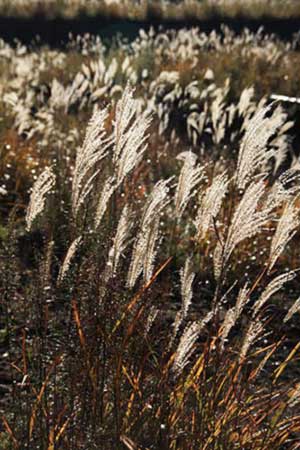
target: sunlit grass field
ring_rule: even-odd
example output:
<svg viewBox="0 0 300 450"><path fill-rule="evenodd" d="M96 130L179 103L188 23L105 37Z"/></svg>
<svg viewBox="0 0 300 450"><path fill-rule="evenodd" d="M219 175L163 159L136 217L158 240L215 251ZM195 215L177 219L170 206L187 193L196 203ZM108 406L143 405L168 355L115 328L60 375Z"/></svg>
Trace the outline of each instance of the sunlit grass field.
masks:
<svg viewBox="0 0 300 450"><path fill-rule="evenodd" d="M238 36L224 26L221 33L204 34L198 28L163 31L142 30L133 42L120 37L107 44L98 37L84 36L71 39L59 49L0 41L0 337L1 449L60 450L124 449L233 450L297 450L300 436L299 301L299 95L299 44L297 35L290 42L246 30Z"/></svg>

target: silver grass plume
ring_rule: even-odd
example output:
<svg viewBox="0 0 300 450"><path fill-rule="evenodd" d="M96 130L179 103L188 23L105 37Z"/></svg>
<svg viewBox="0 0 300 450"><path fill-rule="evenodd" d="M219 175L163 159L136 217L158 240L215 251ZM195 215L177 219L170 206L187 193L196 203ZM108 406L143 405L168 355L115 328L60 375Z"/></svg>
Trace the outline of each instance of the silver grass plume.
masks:
<svg viewBox="0 0 300 450"><path fill-rule="evenodd" d="M249 295L250 291L247 284L240 290L235 306L231 308L227 311L223 322L221 336L221 348L224 349L224 344L231 330L239 318L242 312L244 307L249 299Z"/></svg>
<svg viewBox="0 0 300 450"><path fill-rule="evenodd" d="M296 275L294 271L291 271L287 273L281 274L273 279L267 286L257 301L254 306L253 316L257 316L258 313L265 304L273 294L277 292L282 288L284 284L294 279Z"/></svg>
<svg viewBox="0 0 300 450"><path fill-rule="evenodd" d="M153 271L154 263L157 251L157 247L156 244L158 240L159 234L159 217L154 219L152 223L143 230L141 230L138 236L135 244L133 250L131 262L129 269L128 275L127 282L128 287L132 288L134 286L137 279L142 272L144 276L144 282L149 281L152 275Z"/></svg>
<svg viewBox="0 0 300 450"><path fill-rule="evenodd" d="M151 278L156 251L155 245L158 239L159 223L160 214L169 201L168 193L169 189L168 184L170 179L166 180L161 180L156 183L144 207L140 226L140 230L138 234L134 245L127 281L127 285L132 288L142 271L144 272L144 277L147 281Z"/></svg>
<svg viewBox="0 0 300 450"><path fill-rule="evenodd" d="M117 104L116 111L116 115L114 123L114 133L113 137L114 141L113 160L115 167L115 174L117 182L119 186L128 173L140 162L147 147L147 140L148 136L146 134L151 122L151 116L147 113L143 113L142 115L138 115L137 105L136 101L133 97L133 91L128 84L125 89L121 98Z"/></svg>
<svg viewBox="0 0 300 450"><path fill-rule="evenodd" d="M266 117L266 114L270 112L274 104L274 102L268 106L263 108L256 113L249 123L244 137L242 141L239 153L236 175L236 184L239 189L244 189L256 172L261 170L274 155L274 148L267 149L266 147L271 136L282 126L286 119L286 115L280 107L276 108L271 117Z"/></svg>
<svg viewBox="0 0 300 450"><path fill-rule="evenodd" d="M58 279L58 283L61 283L69 270L71 262L78 248L82 241L82 236L78 236L72 243L69 248L65 257L62 265L59 272Z"/></svg>
<svg viewBox="0 0 300 450"><path fill-rule="evenodd" d="M96 230L98 228L105 213L110 199L115 191L117 187L116 182L114 176L109 176L104 183L100 197L98 201L95 217L95 221L94 225Z"/></svg>
<svg viewBox="0 0 300 450"><path fill-rule="evenodd" d="M160 215L163 210L169 202L169 196L168 198L169 188L169 184L172 178L165 180L159 180L155 185L151 193L148 198L144 208L141 220L141 228L144 229L150 225L154 218Z"/></svg>
<svg viewBox="0 0 300 450"><path fill-rule="evenodd" d="M269 191L269 203L273 202L275 206L280 206L284 203L291 202L292 198L296 195L299 190L299 175L294 173L292 170L287 170L279 177L271 187Z"/></svg>
<svg viewBox="0 0 300 450"><path fill-rule="evenodd" d="M285 182L291 182L296 178L292 176L291 177L288 173L284 173L274 184L268 192L268 195L267 195L263 205L264 210L270 214L274 217L271 218L274 220L276 219L275 215L271 214L274 211L283 205L288 202L291 203L292 199L295 195L298 188L294 186L288 186L288 187L284 185L285 181L283 180L291 180Z"/></svg>
<svg viewBox="0 0 300 450"><path fill-rule="evenodd" d="M99 172L99 170L95 170L95 166L107 155L107 150L111 144L111 138L106 137L105 122L108 116L108 111L105 109L100 111L96 111L92 116L87 127L86 134L82 147L77 152L72 184L72 209L74 217L76 217L81 205L89 194L93 187L93 183L95 178Z"/></svg>
<svg viewBox="0 0 300 450"><path fill-rule="evenodd" d="M175 197L175 212L177 219L180 219L189 201L196 193L195 189L200 182L204 176L204 168L199 165L196 165L196 159L195 154L190 151L185 154L184 163L180 172L178 184L176 188Z"/></svg>
<svg viewBox="0 0 300 450"><path fill-rule="evenodd" d="M264 329L262 322L257 319L254 319L250 324L244 339L243 342L239 356L239 360L242 361L246 356L250 348L262 333Z"/></svg>
<svg viewBox="0 0 300 450"><path fill-rule="evenodd" d="M179 376L185 367L188 363L189 359L193 353L193 349L194 345L206 324L210 321L213 315L211 310L202 320L197 322L193 322L186 327L182 335L175 353L174 361L172 366L172 370L176 376Z"/></svg>
<svg viewBox="0 0 300 450"><path fill-rule="evenodd" d="M192 286L195 276L195 274L192 270L192 262L191 258L187 258L185 262L184 268L181 269L180 274L181 287L182 307L182 312L184 317L186 317L192 298L193 295Z"/></svg>
<svg viewBox="0 0 300 450"><path fill-rule="evenodd" d="M224 99L224 95L226 95L226 90L220 89L216 89L216 97L213 101L211 105L211 116L213 133L212 134L213 139L216 144L220 143L224 137L226 128L226 114L224 113L225 107Z"/></svg>
<svg viewBox="0 0 300 450"><path fill-rule="evenodd" d="M248 88L245 88L242 92L240 96L239 102L237 106L238 112L240 116L245 117L246 117L249 111L249 108L251 108L252 100L254 96L254 87L252 86Z"/></svg>
<svg viewBox="0 0 300 450"><path fill-rule="evenodd" d="M53 187L55 183L55 176L51 168L46 168L40 175L34 184L31 192L29 204L27 209L26 218L26 230L30 231L34 221L39 214L44 210L46 200L46 196Z"/></svg>
<svg viewBox="0 0 300 450"><path fill-rule="evenodd" d="M297 231L300 224L299 216L299 212L296 208L293 203L286 204L286 206L279 221L274 235L271 243L271 247L269 259L270 263L269 268L269 272L271 271L280 255L288 243L293 237Z"/></svg>
<svg viewBox="0 0 300 450"><path fill-rule="evenodd" d="M197 230L197 239L199 240L205 237L206 234L213 223L213 219L217 216L221 207L223 199L227 191L229 181L226 172L222 174L217 176L213 180L211 186L207 189L205 193L200 200L200 205L195 222L195 226Z"/></svg>
<svg viewBox="0 0 300 450"><path fill-rule="evenodd" d="M176 315L174 322L173 329L172 338L169 347L172 345L178 333L178 331L182 322L187 316L188 310L190 306L193 294L192 287L193 282L196 274L192 270L192 263L191 258L187 258L185 262L184 268L181 269L180 273L181 289L181 293L182 303L181 308Z"/></svg>
<svg viewBox="0 0 300 450"><path fill-rule="evenodd" d="M145 255L145 251L147 247L147 242L149 233L149 229L147 229L147 234L140 232L137 238L133 248L132 256L130 265L127 278L127 285L129 288L133 288L135 284L143 269L143 264Z"/></svg>
<svg viewBox="0 0 300 450"><path fill-rule="evenodd" d="M270 208L268 207L258 209L259 203L265 193L265 189L264 182L261 180L252 183L246 190L233 216L233 218L229 228L224 250L224 259L227 261L235 247L242 241L257 234L270 218Z"/></svg>
<svg viewBox="0 0 300 450"><path fill-rule="evenodd" d="M117 230L114 238L112 247L110 248L105 274L105 281L115 275L119 261L121 256L125 250L129 242L130 231L132 227L131 214L128 205L125 205L118 223Z"/></svg>
<svg viewBox="0 0 300 450"><path fill-rule="evenodd" d="M145 245L145 252L143 260L143 269L144 283L148 282L151 278L153 273L155 260L158 249L159 243L159 227L160 217L157 217L153 222L152 226L147 229Z"/></svg>
<svg viewBox="0 0 300 450"><path fill-rule="evenodd" d="M238 315L237 317L235 306L226 311L225 317L222 325L221 338L220 336L221 343L221 347L222 351L224 349L224 345L231 330L234 326L238 319Z"/></svg>
<svg viewBox="0 0 300 450"><path fill-rule="evenodd" d="M287 313L285 317L284 316L284 321L285 323L289 321L292 317L295 314L300 311L300 297L299 297L290 308Z"/></svg>

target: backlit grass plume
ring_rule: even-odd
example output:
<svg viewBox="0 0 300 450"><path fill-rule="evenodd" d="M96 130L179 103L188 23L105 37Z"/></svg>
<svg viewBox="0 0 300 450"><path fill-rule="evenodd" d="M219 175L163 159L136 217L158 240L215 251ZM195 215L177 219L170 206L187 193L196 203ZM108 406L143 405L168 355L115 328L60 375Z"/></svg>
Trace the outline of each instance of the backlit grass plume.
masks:
<svg viewBox="0 0 300 450"><path fill-rule="evenodd" d="M71 263L71 262L75 255L82 241L82 237L80 236L79 236L72 242L67 252L62 265L59 272L58 279L58 283L61 283L66 276L69 270Z"/></svg>
<svg viewBox="0 0 300 450"><path fill-rule="evenodd" d="M113 152L113 161L115 168L115 174L117 185L120 185L128 173L140 162L147 147L147 139L148 137L146 133L151 123L151 116L147 113L138 114L137 104L133 96L133 90L127 85L120 100L117 104L114 125L113 139L114 143Z"/></svg>
<svg viewBox="0 0 300 450"><path fill-rule="evenodd" d="M220 262L223 257L223 265L226 264L236 246L241 242L257 234L270 218L270 207L263 207L259 205L265 194L265 185L263 180L259 180L249 185L234 212L228 231L226 241L218 244L223 248L221 250L215 253L215 259L214 263L216 268L221 266ZM219 268L216 272L219 272Z"/></svg>
<svg viewBox="0 0 300 450"><path fill-rule="evenodd" d="M106 280L115 275L118 265L120 258L125 250L129 242L130 231L131 231L133 225L132 220L130 209L126 204L122 212L121 216L119 220L116 233L113 239L113 244L109 252L105 273L105 278Z"/></svg>
<svg viewBox="0 0 300 450"><path fill-rule="evenodd" d="M168 194L170 180L160 180L155 185L143 209L139 232L135 241L130 265L128 273L127 283L129 287L133 287L139 275L143 272L145 281L149 280L152 274L154 261L157 249L156 245L159 239L159 233L160 215L170 200Z"/></svg>
<svg viewBox="0 0 300 450"><path fill-rule="evenodd" d="M179 376L182 372L187 364L190 358L195 350L195 344L201 333L205 327L211 320L213 316L213 312L209 312L203 319L198 321L193 322L186 326L181 337L175 353L172 369L175 375Z"/></svg>
<svg viewBox="0 0 300 450"><path fill-rule="evenodd" d="M257 315L272 295L281 290L285 283L289 282L295 278L296 274L294 271L289 271L291 272L281 274L276 277L269 283L256 302L254 306L254 313L253 311L254 316L258 316Z"/></svg>
<svg viewBox="0 0 300 450"><path fill-rule="evenodd" d="M29 232L31 228L35 219L41 214L45 207L46 199L47 194L51 191L55 183L55 176L51 168L46 168L41 174L36 181L33 186L27 211L26 216L26 228Z"/></svg>
<svg viewBox="0 0 300 450"><path fill-rule="evenodd" d="M175 212L178 219L180 219L187 205L190 200L197 192L197 188L200 182L204 176L204 168L196 163L196 155L191 152L186 152L184 159L184 163L180 172L178 184L176 188L175 199Z"/></svg>
<svg viewBox="0 0 300 450"><path fill-rule="evenodd" d="M107 135L105 129L105 122L108 116L108 112L105 108L104 110L96 111L91 118L86 131L86 135L82 147L77 152L72 185L72 209L75 218L79 211L81 204L82 206L93 188L95 178L99 172L98 163L106 156L108 148L111 144L111 139Z"/></svg>
<svg viewBox="0 0 300 450"><path fill-rule="evenodd" d="M109 158L113 167L113 171L102 184L101 191L98 202L95 217L95 228L98 228L108 205L108 203L116 189L119 187L125 178L139 163L142 159L147 146L147 131L151 122L151 116L147 113L138 114L137 103L133 97L133 91L128 84L124 90L121 98L117 103L115 117L113 124L113 132L108 142L111 147Z"/></svg>
<svg viewBox="0 0 300 450"><path fill-rule="evenodd" d="M231 308L226 312L224 320L222 325L221 332L221 348L224 349L224 345L228 337L231 330L234 326L240 317L244 308L244 307L249 300L249 296L250 290L246 284L240 291L238 296L236 302L235 306Z"/></svg>
<svg viewBox="0 0 300 450"><path fill-rule="evenodd" d="M283 251L286 246L296 233L298 231L300 223L299 216L299 209L295 207L294 203L288 203L284 209L282 214L278 222L277 226L276 231L272 239L270 253L270 257L269 272L271 271L279 257Z"/></svg>
<svg viewBox="0 0 300 450"><path fill-rule="evenodd" d="M271 147L267 148L270 139L276 132L286 121L286 115L279 106L276 108L270 116L270 114L275 104L271 104L258 111L251 120L247 128L240 148L237 165L236 176L236 181L238 189L244 189L253 177L253 176L258 174L262 175L262 171L265 170L266 165L275 154L275 150Z"/></svg>
<svg viewBox="0 0 300 450"><path fill-rule="evenodd" d="M195 277L195 273L192 270L192 262L191 258L187 258L184 267L180 270L181 292L181 301L182 301L180 310L177 313L174 321L173 328L172 338L170 342L170 347L177 336L179 329L183 321L187 316L193 295L192 286Z"/></svg>
<svg viewBox="0 0 300 450"><path fill-rule="evenodd" d="M199 197L199 207L195 221L195 225L197 232L196 238L199 240L204 238L206 234L213 225L213 221L217 216L222 205L223 200L228 188L229 181L226 172L213 178L211 186L207 189L205 193L201 193Z"/></svg>

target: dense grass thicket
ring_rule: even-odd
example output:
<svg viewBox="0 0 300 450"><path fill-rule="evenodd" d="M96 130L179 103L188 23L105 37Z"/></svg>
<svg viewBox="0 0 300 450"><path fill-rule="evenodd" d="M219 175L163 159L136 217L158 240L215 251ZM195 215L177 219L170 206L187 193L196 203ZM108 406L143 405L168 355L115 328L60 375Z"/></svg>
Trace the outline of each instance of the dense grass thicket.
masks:
<svg viewBox="0 0 300 450"><path fill-rule="evenodd" d="M70 18L78 17L83 14L90 16L98 16L110 18L116 18L140 20L157 19L161 21L166 20L206 19L215 17L232 18L244 17L251 18L288 18L300 16L300 0L88 0L0 0L0 16L17 17L29 17L37 15L49 18L59 17Z"/></svg>
<svg viewBox="0 0 300 450"><path fill-rule="evenodd" d="M130 44L121 38L108 48L100 39L87 36L71 40L63 51L0 43L0 199L0 286L1 410L0 449L41 450L143 449L206 450L298 450L300 430L299 310L299 266L300 185L297 113L300 61L297 38L286 44L272 36L246 31L238 37L225 27L222 34L204 34L197 29L166 32L140 31L140 36Z"/></svg>

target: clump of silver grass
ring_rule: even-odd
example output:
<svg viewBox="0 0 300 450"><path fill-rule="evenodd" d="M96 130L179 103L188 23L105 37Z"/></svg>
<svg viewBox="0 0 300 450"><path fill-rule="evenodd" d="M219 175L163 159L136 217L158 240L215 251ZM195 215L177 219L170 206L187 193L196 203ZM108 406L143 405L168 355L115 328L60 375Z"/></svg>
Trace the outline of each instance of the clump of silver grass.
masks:
<svg viewBox="0 0 300 450"><path fill-rule="evenodd" d="M40 175L34 184L31 192L30 201L27 209L26 218L26 230L30 231L34 221L40 213L44 210L46 199L46 195L50 192L53 187L55 183L55 176L51 168L46 168Z"/></svg>
<svg viewBox="0 0 300 450"><path fill-rule="evenodd" d="M103 185L102 192L99 199L96 211L95 220L95 228L98 228L105 212L109 201L115 191L123 181L126 176L134 169L141 160L147 147L147 141L148 135L146 134L151 122L151 116L146 112L138 116L137 102L133 97L133 90L127 85L120 100L118 102L116 108L116 116L113 125L113 133L109 144L112 144L112 157L114 169L114 173L107 178Z"/></svg>

